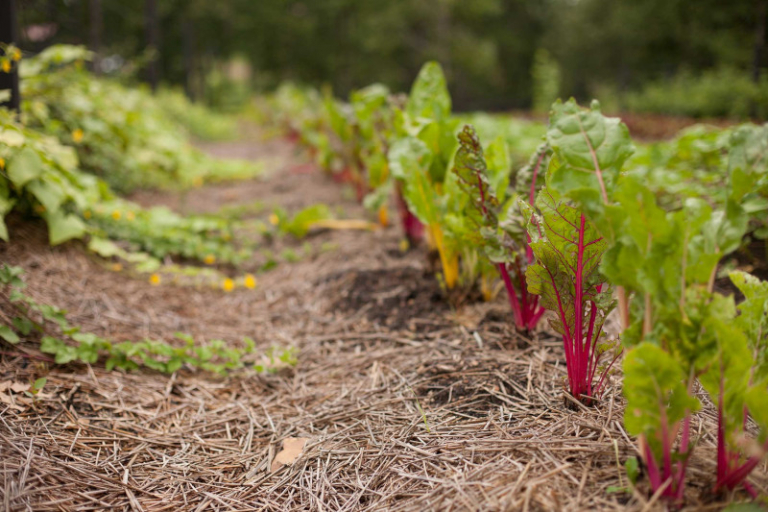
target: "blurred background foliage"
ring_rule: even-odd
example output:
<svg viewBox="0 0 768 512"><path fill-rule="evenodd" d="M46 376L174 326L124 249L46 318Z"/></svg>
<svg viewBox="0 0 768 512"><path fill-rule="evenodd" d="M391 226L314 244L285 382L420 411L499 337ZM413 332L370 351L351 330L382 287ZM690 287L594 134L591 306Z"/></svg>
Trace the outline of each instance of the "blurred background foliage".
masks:
<svg viewBox="0 0 768 512"><path fill-rule="evenodd" d="M600 98L610 110L669 113L695 116L768 117L768 78L764 78L766 0L696 0L313 0L147 0L128 2L113 0L18 0L23 49L34 52L56 43L83 44L98 52L97 69L107 74L185 87L189 95L226 111L246 101L251 91L272 88L284 80L331 86L337 95L345 97L351 90L379 81L396 90L406 90L425 60L438 60L445 69L457 110L543 109L553 97Z"/></svg>

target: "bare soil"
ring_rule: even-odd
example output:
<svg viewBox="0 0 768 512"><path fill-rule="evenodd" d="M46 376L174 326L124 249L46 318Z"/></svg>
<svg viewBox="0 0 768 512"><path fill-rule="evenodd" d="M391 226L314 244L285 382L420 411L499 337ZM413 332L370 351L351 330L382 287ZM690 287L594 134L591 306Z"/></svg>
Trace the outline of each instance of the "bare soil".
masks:
<svg viewBox="0 0 768 512"><path fill-rule="evenodd" d="M262 352L275 345L298 347L298 366L264 376L245 369L224 378L184 369L171 376L145 370L129 373L105 371L102 365L52 366L33 341L0 348L0 383L26 383L43 376L49 378L42 395L34 401L15 394L11 404L0 403L0 510L54 510L403 510L663 510L662 505L650 498L644 478L632 489L620 464L635 453L634 444L623 428L620 382L615 376L597 407L574 407L562 398L565 372L560 341L545 330L526 338L513 331L505 299L451 307L432 274L422 249L400 252L398 227L371 231L324 231L313 235L309 243L336 247L260 275L257 289L227 293L211 289L151 285L144 279L110 271L78 242L49 248L44 225L15 217L10 224L12 244L0 244L0 261L24 267L30 296L69 309L71 323L116 340L171 339L178 330L203 339L220 338L237 345L244 335L253 338ZM258 200L293 211L318 201L342 207L347 217L363 217L365 212L341 187L310 167L299 150L283 140L249 140L206 146L215 155L262 159L271 167L267 179L207 187L182 195L144 191L133 198L145 205L163 204L179 210L205 212ZM716 413L708 406L693 422L699 443L689 469L688 510L718 510L723 504L710 495L715 473ZM308 438L301 455L291 464L271 467L284 439ZM768 491L765 464L751 478L758 492Z"/></svg>

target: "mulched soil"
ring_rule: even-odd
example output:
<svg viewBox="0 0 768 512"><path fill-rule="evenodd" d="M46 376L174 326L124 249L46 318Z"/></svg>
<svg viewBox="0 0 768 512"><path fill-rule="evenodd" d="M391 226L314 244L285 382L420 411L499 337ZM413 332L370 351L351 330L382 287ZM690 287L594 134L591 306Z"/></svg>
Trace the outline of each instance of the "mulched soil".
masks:
<svg viewBox="0 0 768 512"><path fill-rule="evenodd" d="M49 378L42 395L34 401L13 393L14 404L0 404L0 510L372 510L662 510L649 496L645 479L632 491L615 492L610 488L628 486L621 464L636 451L622 424L623 406L619 380L614 377L598 407L577 407L563 399L565 369L559 340L544 329L529 338L514 333L504 298L454 307L444 300L421 249L400 253L397 227L370 232L326 231L315 234L310 242L337 247L260 274L258 289L226 293L212 289L150 286L145 280L110 271L78 243L48 248L44 226L19 219L11 220L12 244L0 244L0 261L24 267L30 296L69 309L71 322L113 339L171 338L179 330L204 339L219 338L235 344L249 335L263 351L274 345L298 347L298 366L263 376L244 369L225 378L182 370L171 376L144 370L132 373L106 372L101 365L50 366L32 342L1 349L0 385ZM363 217L364 211L321 172L308 172L305 158L284 140L250 140L208 147L211 153L266 160L273 171L267 179L208 187L180 196L155 192L136 195L139 202L201 212L256 200L279 204L292 211L320 201L342 206L348 217ZM709 495L715 474L716 416L710 404L693 422L699 443L689 469L688 509L715 510L722 506ZM292 464L270 469L284 439L308 438L301 456ZM765 464L751 481L760 492L768 490Z"/></svg>

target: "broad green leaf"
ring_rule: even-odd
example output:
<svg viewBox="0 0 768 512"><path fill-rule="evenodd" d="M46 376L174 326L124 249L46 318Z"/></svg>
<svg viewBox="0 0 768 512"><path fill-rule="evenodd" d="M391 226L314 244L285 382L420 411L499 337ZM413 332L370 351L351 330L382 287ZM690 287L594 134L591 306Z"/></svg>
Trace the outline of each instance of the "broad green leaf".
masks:
<svg viewBox="0 0 768 512"><path fill-rule="evenodd" d="M706 323L706 328L715 335L717 346L716 352L705 373L700 377L700 381L709 394L715 405L723 412L722 420L727 444L738 453L738 441L744 430L744 413L746 405L746 394L750 384L751 372L754 362L745 334L738 326L734 325L732 317L726 321L716 318L710 318Z"/></svg>
<svg viewBox="0 0 768 512"><path fill-rule="evenodd" d="M761 429L761 441L764 442L768 433L768 393L765 389L765 384L761 382L761 385L751 386L746 395L746 401L752 419L758 424Z"/></svg>
<svg viewBox="0 0 768 512"><path fill-rule="evenodd" d="M8 342L12 344L16 344L21 340L14 330L9 327L5 325L0 325L0 336Z"/></svg>
<svg viewBox="0 0 768 512"><path fill-rule="evenodd" d="M662 460L663 432L674 432L674 426L688 414L695 412L701 407L699 401L688 393L686 385L687 374L676 360L661 348L651 343L645 342L633 348L627 354L624 361L624 381L623 392L628 402L624 414L624 423L628 433L632 435L644 435L657 461ZM667 438L670 445L675 441Z"/></svg>
<svg viewBox="0 0 768 512"><path fill-rule="evenodd" d="M766 154L768 154L768 126L743 125L736 129L731 136L728 149L728 170L730 174L730 189L729 198L736 203L741 203L745 197L758 191L758 184L768 186Z"/></svg>
<svg viewBox="0 0 768 512"><path fill-rule="evenodd" d="M23 145L25 141L25 137L19 130L12 128L8 127L0 131L0 143L4 144L10 147L19 147Z"/></svg>
<svg viewBox="0 0 768 512"><path fill-rule="evenodd" d="M88 249L93 252L105 258L109 258L115 256L120 256L125 252L115 244L115 243L108 239L92 236L88 243Z"/></svg>
<svg viewBox="0 0 768 512"><path fill-rule="evenodd" d="M281 225L281 229L290 234L298 238L303 237L316 222L330 218L331 214L328 206L324 204L315 204L304 209L299 212L290 220Z"/></svg>
<svg viewBox="0 0 768 512"><path fill-rule="evenodd" d="M750 348L757 356L757 369L759 380L768 379L768 281L763 281L751 275L741 271L733 271L729 275L732 282L746 298L738 306L740 314L736 320L736 322L746 334L748 339Z"/></svg>
<svg viewBox="0 0 768 512"><path fill-rule="evenodd" d="M499 136L490 143L485 152L485 157L487 168L488 179L497 198L501 201L506 197L511 175L512 165L509 153L509 145L503 137ZM455 158L459 158L457 153Z"/></svg>
<svg viewBox="0 0 768 512"><path fill-rule="evenodd" d="M634 151L627 127L617 118L609 118L602 115L598 102L593 101L590 109L583 109L572 99L565 103L558 101L553 105L547 136L547 140L558 160L558 165L553 167L550 163L547 183L561 194L578 202L578 206L590 213L600 211L602 206L610 203L613 191L624 163Z"/></svg>
<svg viewBox="0 0 768 512"><path fill-rule="evenodd" d="M72 214L67 214L61 211L46 212L45 216L49 230L49 240L52 245L57 245L66 241L73 239L81 238L86 232L86 227L80 218Z"/></svg>
<svg viewBox="0 0 768 512"><path fill-rule="evenodd" d="M440 121L447 120L451 111L451 99L447 87L445 78L441 67L437 62L431 61L423 65L411 89L405 110L412 118L425 118Z"/></svg>
<svg viewBox="0 0 768 512"><path fill-rule="evenodd" d="M56 212L65 200L65 193L60 183L56 182L49 178L43 177L34 180L28 183L27 188L45 208L46 212Z"/></svg>
<svg viewBox="0 0 768 512"><path fill-rule="evenodd" d="M14 155L8 164L8 176L11 182L20 190L30 181L42 175L43 171L43 163L36 151L27 146Z"/></svg>
<svg viewBox="0 0 768 512"><path fill-rule="evenodd" d="M441 213L442 208L441 199L429 177L428 173L418 168L408 174L405 180L405 185L403 195L410 211L425 225L439 224L442 218Z"/></svg>

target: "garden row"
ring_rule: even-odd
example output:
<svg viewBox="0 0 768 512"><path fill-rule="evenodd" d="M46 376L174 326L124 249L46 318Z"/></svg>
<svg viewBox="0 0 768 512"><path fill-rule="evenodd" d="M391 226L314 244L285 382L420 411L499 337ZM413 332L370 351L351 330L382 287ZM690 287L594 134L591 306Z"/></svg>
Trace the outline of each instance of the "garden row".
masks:
<svg viewBox="0 0 768 512"><path fill-rule="evenodd" d="M545 134L531 124L502 117L454 115L442 70L435 62L424 65L408 97L393 95L381 84L353 92L348 103L312 90L287 85L260 103L265 119L309 147L319 163L335 180L352 184L360 200L387 224L389 203L396 203L403 230L410 243L423 242L440 257L439 278L449 299L478 286L489 299L500 280L520 331L532 331L547 311L551 311L551 325L563 338L570 397L585 405L598 405L609 372L623 354L625 428L636 437L653 491L676 505L682 503L688 462L695 447L690 423L702 404L695 394L699 383L719 410L716 493L741 488L756 495L746 478L768 451L768 283L741 271L725 272L727 256L768 235L768 127L746 125L723 131L698 128L682 134L677 140L636 149L623 122L603 115L596 101L586 110L572 100L553 104ZM745 298L741 303L714 290L717 278L727 276ZM613 340L604 332L605 319L617 307L622 335ZM524 152L532 154L525 165L518 165Z"/></svg>
<svg viewBox="0 0 768 512"><path fill-rule="evenodd" d="M236 288L254 289L256 276L238 271L238 265L250 257L254 248L235 239L238 229L255 229L269 237L281 233L302 234L310 221L329 216L328 208L317 208L291 218L282 213L273 227L261 222L246 226L226 214L184 216L163 207L145 208L120 196L139 186L182 190L207 183L258 176L263 170L259 163L233 160L215 160L191 146L187 138L192 135L219 138L235 134L235 120L190 104L177 92L164 92L157 98L144 90L127 87L117 82L93 77L83 66L91 53L79 47L55 46L30 59L21 60L21 52L9 46L0 58L4 73L21 65L23 101L20 115L0 108L0 239L9 242L10 234L5 221L12 214L22 230L37 218L46 222L51 245L81 239L110 271L131 273L157 285L170 281L180 284L207 285L230 291ZM52 355L59 364L77 361L92 363L103 357L107 366L132 370L140 365L171 373L183 365L216 371L244 366L241 357L253 353L253 342L247 339L236 349L217 339L197 343L180 332L178 344L152 340L113 342L69 324L63 311L51 304L40 304L25 294L20 268L0 266L0 296L9 306L0 324L0 339L13 345L25 340L40 340L42 351ZM256 367L273 367L276 361L291 363L294 359L291 350L274 350Z"/></svg>

